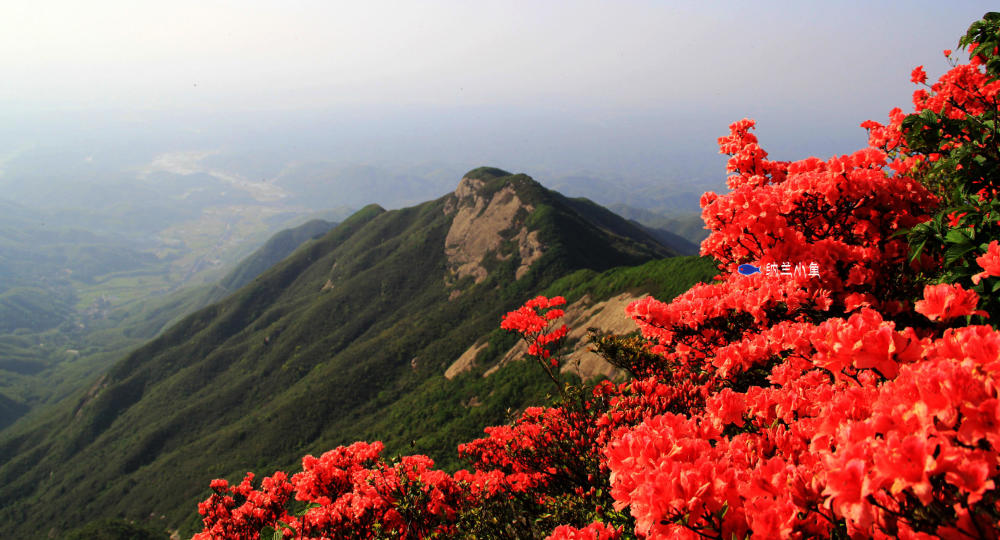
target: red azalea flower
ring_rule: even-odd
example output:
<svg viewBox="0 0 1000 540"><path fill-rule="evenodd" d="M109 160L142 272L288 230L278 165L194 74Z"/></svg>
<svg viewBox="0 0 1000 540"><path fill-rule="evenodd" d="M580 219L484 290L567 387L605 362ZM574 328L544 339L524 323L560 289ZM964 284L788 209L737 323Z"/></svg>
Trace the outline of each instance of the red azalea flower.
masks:
<svg viewBox="0 0 1000 540"><path fill-rule="evenodd" d="M621 537L621 530L599 522L595 522L581 529L568 525L562 525L556 528L550 536L545 540L616 540Z"/></svg>
<svg viewBox="0 0 1000 540"><path fill-rule="evenodd" d="M949 227L956 227L960 224L960 220L968 213L966 211L956 215L956 212L952 212L947 215L949 222Z"/></svg>
<svg viewBox="0 0 1000 540"><path fill-rule="evenodd" d="M986 316L985 312L975 310L979 297L975 291L965 289L959 284L927 285L924 290L924 299L916 302L914 307L917 312L922 314L932 321L944 320L972 314Z"/></svg>
<svg viewBox="0 0 1000 540"><path fill-rule="evenodd" d="M976 262L984 271L977 274L972 277L973 282L978 285L983 277L996 276L1000 276L1000 242L994 240L988 246L987 251L984 255L977 257Z"/></svg>

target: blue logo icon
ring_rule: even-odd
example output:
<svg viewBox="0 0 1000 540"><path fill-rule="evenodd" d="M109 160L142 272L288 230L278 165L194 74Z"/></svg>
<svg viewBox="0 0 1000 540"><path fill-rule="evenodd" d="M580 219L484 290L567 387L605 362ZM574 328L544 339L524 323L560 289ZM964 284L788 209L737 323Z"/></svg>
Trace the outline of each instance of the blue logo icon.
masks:
<svg viewBox="0 0 1000 540"><path fill-rule="evenodd" d="M759 267L751 264L742 264L738 266L738 271L740 274L748 276L760 272Z"/></svg>

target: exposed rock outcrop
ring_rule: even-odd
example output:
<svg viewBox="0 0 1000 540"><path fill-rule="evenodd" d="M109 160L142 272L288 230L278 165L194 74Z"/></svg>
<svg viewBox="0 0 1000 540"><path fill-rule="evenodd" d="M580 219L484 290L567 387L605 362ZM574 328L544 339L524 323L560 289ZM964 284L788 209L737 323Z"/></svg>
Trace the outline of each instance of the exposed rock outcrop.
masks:
<svg viewBox="0 0 1000 540"><path fill-rule="evenodd" d="M488 344L484 339L483 342L474 345L468 349L454 362L447 368L444 374L447 379L452 379L459 374L467 371L471 369L477 356Z"/></svg>
<svg viewBox="0 0 1000 540"><path fill-rule="evenodd" d="M622 334L635 330L636 326L632 319L625 315L625 306L640 297L627 292L603 301L595 302L587 295L566 307L564 317L560 320L570 328L566 340L571 346L563 363L562 372L576 372L583 380L603 375L613 379L619 375L619 370L584 345L589 327L600 331ZM461 373L471 370L478 354L486 346L486 342L472 346L449 366L445 373L446 377L450 379ZM485 372L484 377L494 373L502 366L508 363L525 357L528 348L522 341L508 351L500 361Z"/></svg>
<svg viewBox="0 0 1000 540"><path fill-rule="evenodd" d="M534 206L522 200L514 186L509 184L497 189L485 189L489 181L478 178L465 177L461 180L451 200L447 201L444 210L446 214L454 214L453 220L445 241L445 251L448 261L448 272L445 278L447 284L453 288L452 298L462 293L460 287L470 279L474 285L483 282L490 273L486 266L492 261L502 261L516 255L520 261L514 276L519 280L543 254L545 249L539 238L538 232L527 230L525 223Z"/></svg>

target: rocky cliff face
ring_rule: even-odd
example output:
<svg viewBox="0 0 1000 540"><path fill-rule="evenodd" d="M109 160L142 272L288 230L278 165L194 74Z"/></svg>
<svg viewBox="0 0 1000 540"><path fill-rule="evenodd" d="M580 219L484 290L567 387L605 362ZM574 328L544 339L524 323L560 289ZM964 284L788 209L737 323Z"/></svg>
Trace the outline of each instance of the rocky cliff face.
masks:
<svg viewBox="0 0 1000 540"><path fill-rule="evenodd" d="M517 257L520 262L515 275L519 280L544 253L545 248L539 240L538 232L527 230L526 221L531 212L535 210L534 206L522 200L514 186L508 184L495 191L487 188L487 181L479 178L464 177L444 208L444 212L454 217L445 241L445 252L448 263L448 272L445 278L446 283L453 288L452 298L460 295L464 285L481 283L488 277L491 262L507 260L511 257Z"/></svg>

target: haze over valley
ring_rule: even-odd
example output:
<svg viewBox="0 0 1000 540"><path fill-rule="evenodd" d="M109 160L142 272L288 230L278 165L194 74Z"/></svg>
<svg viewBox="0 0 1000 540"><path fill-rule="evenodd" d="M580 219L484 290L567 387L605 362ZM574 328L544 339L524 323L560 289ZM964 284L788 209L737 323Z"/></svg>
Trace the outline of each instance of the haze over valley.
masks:
<svg viewBox="0 0 1000 540"><path fill-rule="evenodd" d="M843 155L868 145L864 120L886 122L890 110L912 104L911 69L924 63L931 80L950 67L940 54L991 6L986 2L793 3L601 2L229 2L182 0L162 7L114 0L0 7L0 329L0 537L180 539L202 530L197 503L210 496L213 477L237 483L245 472L301 469L301 458L362 440L384 443L385 455L426 454L450 474L466 465L455 449L490 426L508 426L528 408L568 397L572 384L637 377L629 363L650 360L624 307L650 294L666 303L698 283L715 283L723 267L698 249L709 233L700 213L703 193L731 191L718 139L743 117L757 121L753 134L774 161ZM503 316L537 296L565 297L566 343L578 351L550 364L519 362L531 349L498 327ZM515 531L543 538L564 516L546 510Z"/></svg>

